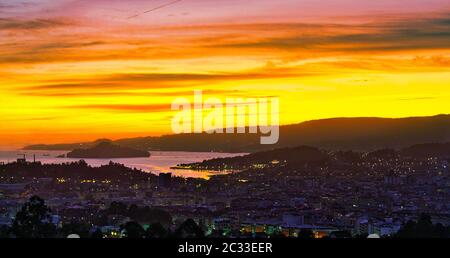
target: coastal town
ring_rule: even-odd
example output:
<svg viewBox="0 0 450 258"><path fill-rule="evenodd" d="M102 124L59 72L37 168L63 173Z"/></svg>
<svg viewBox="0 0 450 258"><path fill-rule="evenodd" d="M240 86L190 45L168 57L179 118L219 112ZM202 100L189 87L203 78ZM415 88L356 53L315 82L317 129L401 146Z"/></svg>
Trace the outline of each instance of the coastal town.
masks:
<svg viewBox="0 0 450 258"><path fill-rule="evenodd" d="M315 238L364 237L375 234L381 237L395 237L409 223L425 215L447 235L450 223L450 187L449 160L447 156L437 155L405 155L392 150L381 150L368 153L346 152L341 151L327 152L310 147L301 147L286 150L289 154L286 159L263 159L250 155L236 158L220 159L193 164L182 164L196 169L233 169L239 172L213 176L209 179L175 177L170 173L152 174L111 162L105 166L93 168L83 161L67 164L45 164L20 158L13 162L0 164L0 224L2 235L13 226L17 214L32 195L41 197L50 211L51 223L56 228L63 228L68 225L83 225L88 236L95 232L105 238L124 237L124 225L135 223L147 231L158 227L167 232L176 232L183 223L194 221L205 237L300 237L306 234ZM276 153L268 152L262 157L283 157L283 150ZM317 152L324 156L317 160Z"/></svg>

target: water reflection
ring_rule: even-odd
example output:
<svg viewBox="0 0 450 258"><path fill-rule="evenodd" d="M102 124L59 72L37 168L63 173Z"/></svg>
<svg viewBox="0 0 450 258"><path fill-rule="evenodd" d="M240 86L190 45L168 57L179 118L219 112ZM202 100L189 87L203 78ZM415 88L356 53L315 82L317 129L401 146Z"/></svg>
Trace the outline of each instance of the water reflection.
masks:
<svg viewBox="0 0 450 258"><path fill-rule="evenodd" d="M201 178L208 179L210 176L218 174L225 174L228 172L206 171L201 171L185 169L170 169L178 164L187 163L200 162L208 159L230 157L242 155L246 155L243 153L225 153L203 152L180 152L156 151L151 153L151 158L136 158L114 159L84 159L88 164L95 167L108 164L111 161L122 164L128 167L140 169L144 171L157 174L171 172L174 176ZM80 159L61 158L57 158L57 156L68 153L65 151L28 151L0 151L0 162L11 162L23 156L20 154L25 154L28 161L33 161L33 157L35 156L37 161L47 164L60 164L62 163L78 161Z"/></svg>

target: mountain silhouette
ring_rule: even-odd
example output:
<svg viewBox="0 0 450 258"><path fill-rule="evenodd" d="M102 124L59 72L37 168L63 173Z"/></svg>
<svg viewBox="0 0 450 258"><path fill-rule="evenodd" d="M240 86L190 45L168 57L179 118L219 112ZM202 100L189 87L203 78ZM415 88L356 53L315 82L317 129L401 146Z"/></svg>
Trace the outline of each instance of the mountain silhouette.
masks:
<svg viewBox="0 0 450 258"><path fill-rule="evenodd" d="M148 151L138 150L126 147L115 145L108 141L102 141L93 147L86 149L76 149L72 151L67 154L67 158L83 158L87 159L92 158L98 159L121 158L148 157L151 155Z"/></svg>
<svg viewBox="0 0 450 258"><path fill-rule="evenodd" d="M119 146L148 151L156 150L167 151L238 152L254 152L287 147L294 147L304 145L333 150L349 150L368 151L386 148L398 149L417 144L430 143L442 143L450 141L450 115L439 115L427 117L394 118L334 118L309 121L297 124L281 126L279 142L273 145L260 145L260 134L190 134L168 135L157 137L142 137L116 140L111 142ZM97 142L67 144L37 145L25 146L26 150L71 150L77 148L89 148L95 145Z"/></svg>

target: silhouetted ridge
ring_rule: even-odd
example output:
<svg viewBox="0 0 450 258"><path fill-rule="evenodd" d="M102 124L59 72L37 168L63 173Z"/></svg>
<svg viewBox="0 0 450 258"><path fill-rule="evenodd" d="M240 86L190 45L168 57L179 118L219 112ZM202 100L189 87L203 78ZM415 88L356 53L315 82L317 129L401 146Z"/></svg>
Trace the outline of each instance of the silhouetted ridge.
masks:
<svg viewBox="0 0 450 258"><path fill-rule="evenodd" d="M418 158L416 157L431 157L450 158L450 142L447 143L431 143L414 145L410 147L406 148L401 151L402 155Z"/></svg>
<svg viewBox="0 0 450 258"><path fill-rule="evenodd" d="M145 157L149 157L150 155L148 151L144 151L115 145L110 142L106 141L102 141L95 146L91 148L85 149L76 149L68 153L67 156L69 158L97 158L101 159L106 158L122 158Z"/></svg>
<svg viewBox="0 0 450 258"><path fill-rule="evenodd" d="M188 167L192 169L207 169L220 170L230 168L236 169L237 168L242 169L256 167L264 167L274 165L286 164L295 165L299 165L328 162L330 160L330 156L325 152L313 147L305 146L300 146L293 148L285 148L268 151L258 152L242 156L226 158L219 158L208 160L202 162L189 164L180 164L177 168L184 168Z"/></svg>
<svg viewBox="0 0 450 258"><path fill-rule="evenodd" d="M391 119L387 118L335 118L310 121L292 125L281 126L279 142L274 145L260 145L260 134L191 134L169 135L158 137L145 137L115 140L113 144L135 149L149 151L153 150L170 151L227 152L255 152L273 149L306 145L331 150L346 150L371 151L386 148L398 149L417 144L432 142L441 143L450 141L450 115L437 115L439 116ZM95 146L97 142L85 143L50 145L32 145L24 148L30 150L67 150L89 148Z"/></svg>

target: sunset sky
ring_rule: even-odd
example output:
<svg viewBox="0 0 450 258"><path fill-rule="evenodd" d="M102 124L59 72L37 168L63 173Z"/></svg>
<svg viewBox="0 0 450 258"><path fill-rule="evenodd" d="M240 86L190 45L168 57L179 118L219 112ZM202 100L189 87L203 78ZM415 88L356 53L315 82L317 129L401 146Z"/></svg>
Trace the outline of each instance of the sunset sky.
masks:
<svg viewBox="0 0 450 258"><path fill-rule="evenodd" d="M26 144L86 141L101 138L119 138L166 134L170 133L171 112L170 105L175 98L182 96L191 97L194 89L203 89L205 95L217 97L280 97L280 123L287 124L320 118L365 116L392 117L424 116L450 112L450 1L440 0L218 0L0 0L0 148L20 147Z"/></svg>

